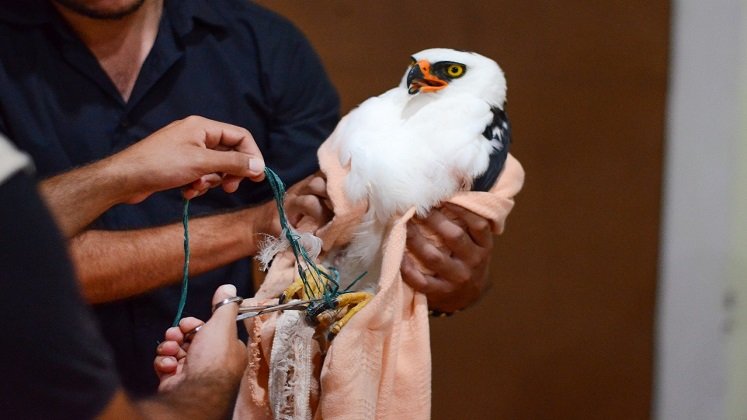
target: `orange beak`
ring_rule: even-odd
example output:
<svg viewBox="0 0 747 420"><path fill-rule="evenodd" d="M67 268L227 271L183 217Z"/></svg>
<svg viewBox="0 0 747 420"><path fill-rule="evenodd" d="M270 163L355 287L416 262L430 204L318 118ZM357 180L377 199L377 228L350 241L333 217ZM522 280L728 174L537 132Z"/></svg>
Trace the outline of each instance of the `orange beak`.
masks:
<svg viewBox="0 0 747 420"><path fill-rule="evenodd" d="M420 60L414 64L409 72L407 77L408 93L412 95L421 91L426 92L432 92L442 89L448 85L448 83L431 74L430 69L430 63L425 60Z"/></svg>

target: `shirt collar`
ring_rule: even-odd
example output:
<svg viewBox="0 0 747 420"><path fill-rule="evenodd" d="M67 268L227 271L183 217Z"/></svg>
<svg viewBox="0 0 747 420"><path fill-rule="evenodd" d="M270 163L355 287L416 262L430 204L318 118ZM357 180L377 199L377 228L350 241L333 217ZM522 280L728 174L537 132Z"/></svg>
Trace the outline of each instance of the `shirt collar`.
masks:
<svg viewBox="0 0 747 420"><path fill-rule="evenodd" d="M216 11L214 6L210 4L210 0L164 0L164 13L168 15L172 22L174 29L179 36L184 36L190 33L194 28L196 23L200 23L216 29L224 29L227 25L225 18Z"/></svg>

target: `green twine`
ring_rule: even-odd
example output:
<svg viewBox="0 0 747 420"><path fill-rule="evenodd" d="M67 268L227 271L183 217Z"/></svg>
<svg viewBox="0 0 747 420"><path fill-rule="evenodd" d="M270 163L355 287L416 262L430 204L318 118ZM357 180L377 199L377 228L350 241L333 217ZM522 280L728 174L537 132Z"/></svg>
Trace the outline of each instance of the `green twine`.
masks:
<svg viewBox="0 0 747 420"><path fill-rule="evenodd" d="M337 270L331 269L331 276L319 268L300 243L300 236L290 225L286 216L283 204L284 202L285 190L284 186L278 175L268 167L265 167L265 173L270 184L277 207L282 231L290 245L296 260L298 273L304 285L304 290L308 296L314 296L312 285L316 286L315 289L323 292L322 299L331 307L333 299L340 294L339 289L339 282ZM323 277L327 281L322 281Z"/></svg>
<svg viewBox="0 0 747 420"><path fill-rule="evenodd" d="M323 292L322 299L329 307L333 307L333 300L339 295L346 292L364 276L365 272L359 276L347 287L343 291L339 291L339 272L334 268L330 269L331 275L319 268L300 243L300 236L290 225L287 219L284 207L285 186L277 174L266 166L265 173L271 187L278 211L282 231L289 243L296 259L298 273L304 285L304 290L308 296L313 296L312 282L316 289ZM190 258L189 233L189 199L184 199L182 222L184 233L184 257L182 287L180 300L177 312L172 326L177 326L181 318L186 302L188 287L189 262Z"/></svg>
<svg viewBox="0 0 747 420"><path fill-rule="evenodd" d="M184 233L184 255L185 255L183 267L183 275L181 295L177 313L172 326L177 326L181 318L186 302L188 287L189 261L190 259L189 232L189 199L183 199L183 212L182 221Z"/></svg>

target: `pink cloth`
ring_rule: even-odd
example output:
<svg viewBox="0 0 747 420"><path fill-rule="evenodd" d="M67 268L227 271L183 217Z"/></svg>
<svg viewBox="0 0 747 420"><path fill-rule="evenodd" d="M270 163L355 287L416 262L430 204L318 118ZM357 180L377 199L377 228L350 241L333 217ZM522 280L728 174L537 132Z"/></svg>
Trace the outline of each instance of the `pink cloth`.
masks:
<svg viewBox="0 0 747 420"><path fill-rule="evenodd" d="M423 294L414 292L401 278L400 267L406 244L406 224L415 212L411 209L395 221L383 246L383 260L378 292L365 308L355 315L334 340L325 357L315 357L322 369L317 369L320 391L311 397L315 419L426 419L430 417L431 401L431 363L427 301ZM238 397L235 418L257 419L272 418L268 405L267 383L270 349L274 332L274 314L246 321L251 340L248 347L250 362ZM329 142L324 142L318 153L321 168L327 178L327 188L335 213L332 221L317 232L325 251L347 244L353 230L365 212L366 203L354 205L345 198L343 187L346 172ZM524 171L516 159L509 154L503 174L489 192L460 192L448 200L488 219L495 234L503 232L506 218L514 205L513 197L520 191L524 178ZM256 298L260 302L277 295L292 282L296 272L289 252L275 260Z"/></svg>

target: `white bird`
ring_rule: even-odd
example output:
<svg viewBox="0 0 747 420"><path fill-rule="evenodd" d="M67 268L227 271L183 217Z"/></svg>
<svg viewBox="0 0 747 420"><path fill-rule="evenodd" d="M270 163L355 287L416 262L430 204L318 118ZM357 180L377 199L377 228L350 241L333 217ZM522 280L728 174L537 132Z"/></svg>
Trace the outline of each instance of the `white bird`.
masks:
<svg viewBox="0 0 747 420"><path fill-rule="evenodd" d="M415 207L418 214L425 215L434 206L463 189L487 190L494 184L504 165L510 144L510 126L505 112L506 84L503 72L494 61L477 53L438 48L425 50L414 54L399 86L362 103L343 118L328 140L337 152L341 165L350 169L345 181L345 193L351 202L368 201L368 210L347 247L330 255L325 263L338 268L343 289L363 272L367 273L354 290L375 293L380 270L382 242L390 223L409 209ZM341 306L361 303L357 297L351 296ZM341 324L347 322L347 315ZM339 332L340 325L333 333Z"/></svg>

